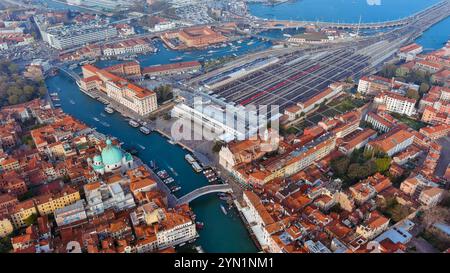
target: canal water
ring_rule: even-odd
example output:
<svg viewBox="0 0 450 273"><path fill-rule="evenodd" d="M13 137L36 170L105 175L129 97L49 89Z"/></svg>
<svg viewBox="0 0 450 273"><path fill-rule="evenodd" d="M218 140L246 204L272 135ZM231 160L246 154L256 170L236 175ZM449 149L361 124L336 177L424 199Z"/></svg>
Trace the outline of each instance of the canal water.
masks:
<svg viewBox="0 0 450 273"><path fill-rule="evenodd" d="M209 183L203 175L195 173L183 157L187 152L178 146L168 143L166 139L157 133L143 135L140 131L129 126L127 122L118 114L108 115L103 111L104 105L81 93L74 81L62 74L46 79L49 92L58 92L60 97L63 110L89 125L96 128L99 132L117 137L128 146L134 146L139 152L139 157L146 163L153 159L160 168L165 168L182 188L176 195L180 196ZM383 9L372 9L372 6L364 5L358 0L305 0L292 3L284 4L273 7L251 4L250 8L253 14L264 17L270 17L270 13L278 19L283 19L280 15L284 14L288 5L291 14L303 14L300 19L306 19L319 18L313 14L320 14L324 20L333 21L339 11L342 15L341 20L351 21L363 11L371 16L363 17L362 21L378 20L395 19L416 12L438 1L408 0L381 0ZM236 211L232 210L226 215L220 209L221 202L214 193L197 199L190 204L197 216L198 221L206 223L203 229L199 231L200 237L195 244L201 245L206 252L253 252L257 251ZM272 43L265 41L245 39L241 44L233 43L241 47L236 51L232 51L230 46L199 51L173 51L165 48L161 42L155 42L159 53L138 56L142 66L170 63L172 58L183 57L182 61L213 59L234 54L240 55L253 51L269 48ZM417 40L427 49L435 49L440 47L448 40L450 19L446 19L427 31ZM270 31L262 34L272 37L282 37L283 33L279 31ZM100 68L120 61L109 60L96 63ZM401 7L401 3L411 3L406 6L406 13ZM331 7L321 6L327 3L332 3ZM189 252L189 245L182 249ZM284 19L289 19L289 14L285 14ZM384 9L395 9L388 12ZM98 123L93 117L99 118ZM145 149L140 148L141 144Z"/></svg>
<svg viewBox="0 0 450 273"><path fill-rule="evenodd" d="M249 4L249 12L253 15L262 18L285 20L294 20L317 21L355 23L359 22L361 17L361 22L376 22L399 19L420 11L440 1L438 0L293 0L285 3L273 6L256 3Z"/></svg>

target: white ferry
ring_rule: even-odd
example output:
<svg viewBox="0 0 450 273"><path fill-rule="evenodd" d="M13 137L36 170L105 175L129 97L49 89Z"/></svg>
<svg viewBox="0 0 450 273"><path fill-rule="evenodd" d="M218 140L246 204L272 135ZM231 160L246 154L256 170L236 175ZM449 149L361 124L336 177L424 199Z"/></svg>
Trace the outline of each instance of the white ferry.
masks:
<svg viewBox="0 0 450 273"><path fill-rule="evenodd" d="M147 135L150 134L150 129L146 128L148 127L143 126L138 129L143 133Z"/></svg>
<svg viewBox="0 0 450 273"><path fill-rule="evenodd" d="M114 109L110 107L107 106L104 108L105 112L106 112L110 114L113 114L114 113Z"/></svg>
<svg viewBox="0 0 450 273"><path fill-rule="evenodd" d="M132 119L129 121L129 125L135 128L139 127L139 123Z"/></svg>

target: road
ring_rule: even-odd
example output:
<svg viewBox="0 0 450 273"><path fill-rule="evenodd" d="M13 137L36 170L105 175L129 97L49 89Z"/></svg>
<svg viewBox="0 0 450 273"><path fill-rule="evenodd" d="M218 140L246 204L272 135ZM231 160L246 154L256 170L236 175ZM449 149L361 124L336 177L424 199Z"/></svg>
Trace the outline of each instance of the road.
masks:
<svg viewBox="0 0 450 273"><path fill-rule="evenodd" d="M443 146L442 147L441 155L438 161L436 168L435 175L438 176L442 177L445 173L446 170L450 163L450 137L448 136L438 140L438 143Z"/></svg>

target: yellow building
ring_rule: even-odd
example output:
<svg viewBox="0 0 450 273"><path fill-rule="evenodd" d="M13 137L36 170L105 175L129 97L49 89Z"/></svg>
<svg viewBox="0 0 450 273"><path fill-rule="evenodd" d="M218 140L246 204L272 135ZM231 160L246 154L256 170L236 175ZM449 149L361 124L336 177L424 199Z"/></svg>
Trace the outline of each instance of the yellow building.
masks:
<svg viewBox="0 0 450 273"><path fill-rule="evenodd" d="M10 220L6 218L2 218L4 219L0 219L0 238L2 238L12 233L14 228Z"/></svg>
<svg viewBox="0 0 450 273"><path fill-rule="evenodd" d="M32 215L38 213L34 204L34 200L27 200L17 204L13 209L11 214L10 215L12 223L15 228L19 228L27 226L26 225L25 220Z"/></svg>
<svg viewBox="0 0 450 273"><path fill-rule="evenodd" d="M35 203L38 211L40 215L45 215L52 214L56 210L72 204L79 200L80 200L80 192L70 187L66 187L60 192L56 194L48 194L39 196L35 199Z"/></svg>

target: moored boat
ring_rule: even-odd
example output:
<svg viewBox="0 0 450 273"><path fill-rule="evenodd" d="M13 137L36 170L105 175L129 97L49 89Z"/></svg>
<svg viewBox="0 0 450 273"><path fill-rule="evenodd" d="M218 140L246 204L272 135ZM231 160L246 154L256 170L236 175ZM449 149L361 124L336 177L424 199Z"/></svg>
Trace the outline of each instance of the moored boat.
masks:
<svg viewBox="0 0 450 273"><path fill-rule="evenodd" d="M201 166L196 162L195 162L191 164L192 167L197 173L202 171L203 170Z"/></svg>
<svg viewBox="0 0 450 273"><path fill-rule="evenodd" d="M105 112L109 113L110 114L114 113L114 109L108 106L104 108Z"/></svg>
<svg viewBox="0 0 450 273"><path fill-rule="evenodd" d="M226 208L222 205L220 205L220 207L222 211L226 216L228 212L227 212Z"/></svg>
<svg viewBox="0 0 450 273"><path fill-rule="evenodd" d="M139 127L139 123L132 119L129 121L129 125L135 128Z"/></svg>
<svg viewBox="0 0 450 273"><path fill-rule="evenodd" d="M143 126L138 129L143 133L148 135L149 133L150 135L150 129L146 128L148 127Z"/></svg>

